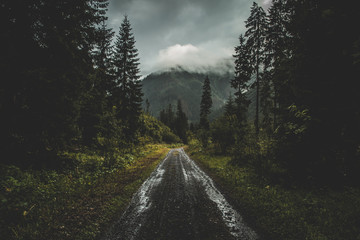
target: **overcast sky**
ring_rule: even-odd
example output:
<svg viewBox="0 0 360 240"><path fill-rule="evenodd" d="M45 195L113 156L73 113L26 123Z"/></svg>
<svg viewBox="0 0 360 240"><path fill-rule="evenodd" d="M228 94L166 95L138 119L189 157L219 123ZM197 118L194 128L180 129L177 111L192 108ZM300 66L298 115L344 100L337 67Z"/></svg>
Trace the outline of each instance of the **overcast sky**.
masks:
<svg viewBox="0 0 360 240"><path fill-rule="evenodd" d="M189 68L213 66L221 59L229 59L234 52L233 48L237 45L239 35L245 32L244 21L248 18L253 0L110 0L108 15L109 19L109 27L113 28L117 34L121 23L125 14L128 15L135 37L136 43L136 47L139 51L141 73L144 75L176 65L181 65ZM271 0L254 0L266 8L270 4Z"/></svg>

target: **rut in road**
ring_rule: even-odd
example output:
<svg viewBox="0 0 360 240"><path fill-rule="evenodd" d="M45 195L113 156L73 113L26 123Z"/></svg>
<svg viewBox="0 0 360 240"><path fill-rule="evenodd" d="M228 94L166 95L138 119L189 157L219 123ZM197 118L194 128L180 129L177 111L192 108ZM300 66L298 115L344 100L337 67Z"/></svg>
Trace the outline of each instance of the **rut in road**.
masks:
<svg viewBox="0 0 360 240"><path fill-rule="evenodd" d="M188 156L182 148L170 150L165 158L147 180L143 184L134 196L129 206L119 220L112 227L103 239L106 240L117 240L164 239L171 240L184 239L188 240L193 239L234 239L251 240L258 239L258 235L250 228L246 225L237 211L235 211L216 187L210 177L201 170Z"/></svg>

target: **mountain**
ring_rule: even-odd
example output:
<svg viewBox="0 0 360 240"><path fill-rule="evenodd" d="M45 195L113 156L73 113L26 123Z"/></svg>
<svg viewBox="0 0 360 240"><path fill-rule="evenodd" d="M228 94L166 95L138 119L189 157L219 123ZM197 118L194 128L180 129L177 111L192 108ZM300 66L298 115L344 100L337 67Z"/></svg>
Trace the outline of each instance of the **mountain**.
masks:
<svg viewBox="0 0 360 240"><path fill-rule="evenodd" d="M198 122L199 120L200 105L203 81L207 75L209 77L212 93L213 106L212 111L219 109L224 105L230 93L234 93L230 86L230 81L234 74L229 71L225 71L221 73L211 72L203 73L191 72L180 67L176 67L165 71L153 73L144 78L142 83L144 96L144 103L147 98L150 103L150 112L157 117L162 109L166 108L170 104L172 104L175 111L178 98L182 101L182 106L184 111L188 117L190 122Z"/></svg>
<svg viewBox="0 0 360 240"><path fill-rule="evenodd" d="M248 108L247 117L248 121L253 121L255 120L256 104L256 89L252 88L248 90L246 94L247 99L251 101L250 102ZM225 113L225 105L223 105L223 106L217 109L212 111L209 116L209 120L212 121L218 118ZM262 116L260 112L260 117Z"/></svg>

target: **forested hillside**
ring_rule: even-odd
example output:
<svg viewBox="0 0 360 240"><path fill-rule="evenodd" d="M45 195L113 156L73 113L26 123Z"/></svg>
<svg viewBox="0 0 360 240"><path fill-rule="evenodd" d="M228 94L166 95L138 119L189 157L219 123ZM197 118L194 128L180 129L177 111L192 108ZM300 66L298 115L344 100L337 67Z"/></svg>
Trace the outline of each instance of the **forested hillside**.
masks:
<svg viewBox="0 0 360 240"><path fill-rule="evenodd" d="M185 113L191 122L198 122L200 110L199 106L201 98L201 93L202 83L206 76L208 76L210 80L213 93L212 97L214 104L213 108L218 109L224 105L230 93L231 93L230 80L233 76L233 73L229 72L219 73L214 72L200 73L186 71L185 69L179 68L172 68L174 69L167 70L163 72L153 73L146 77L142 82L144 95L144 99L148 99L150 106L150 112L155 116L159 116L161 110L165 109L170 104L175 107L178 99L180 99L183 104L183 108Z"/></svg>

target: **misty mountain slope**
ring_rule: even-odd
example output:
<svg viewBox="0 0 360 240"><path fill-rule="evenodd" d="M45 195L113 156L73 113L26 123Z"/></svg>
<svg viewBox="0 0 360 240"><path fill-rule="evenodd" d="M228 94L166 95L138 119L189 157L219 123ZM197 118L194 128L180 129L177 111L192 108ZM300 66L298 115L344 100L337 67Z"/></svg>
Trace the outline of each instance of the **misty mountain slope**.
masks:
<svg viewBox="0 0 360 240"><path fill-rule="evenodd" d="M247 117L248 121L254 121L256 112L256 89L252 88L246 93L246 95L247 99L251 101L250 102L248 108ZM218 118L225 113L225 105L223 105L223 106L215 110L212 110L209 116L209 120L212 121ZM261 114L260 112L260 116L261 118Z"/></svg>
<svg viewBox="0 0 360 240"><path fill-rule="evenodd" d="M176 69L172 69L164 72L154 73L144 78L142 83L144 95L143 100L148 99L150 103L150 111L155 116L159 116L160 111L168 106L168 104L172 104L175 110L178 98L182 101L182 107L191 122L195 122L199 121L200 105L203 81L207 75L209 77L212 93L213 106L212 110L218 109L224 105L229 95L233 91L230 86L230 80L234 75L230 73L196 73L187 71L180 68Z"/></svg>

